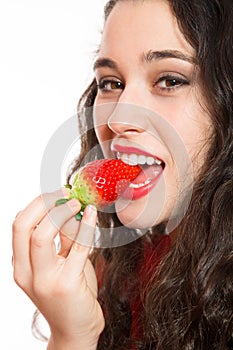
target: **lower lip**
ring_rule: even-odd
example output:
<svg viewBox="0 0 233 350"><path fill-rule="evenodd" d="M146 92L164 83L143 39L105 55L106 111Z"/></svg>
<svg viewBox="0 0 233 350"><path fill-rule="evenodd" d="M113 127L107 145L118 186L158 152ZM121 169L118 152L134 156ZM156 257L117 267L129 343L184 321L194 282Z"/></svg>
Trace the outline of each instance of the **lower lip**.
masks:
<svg viewBox="0 0 233 350"><path fill-rule="evenodd" d="M132 200L136 200L141 198L145 196L155 187L159 180L163 172L162 170L154 179L152 179L150 183L146 185L139 188L134 188L128 187L121 195L121 196L123 199Z"/></svg>

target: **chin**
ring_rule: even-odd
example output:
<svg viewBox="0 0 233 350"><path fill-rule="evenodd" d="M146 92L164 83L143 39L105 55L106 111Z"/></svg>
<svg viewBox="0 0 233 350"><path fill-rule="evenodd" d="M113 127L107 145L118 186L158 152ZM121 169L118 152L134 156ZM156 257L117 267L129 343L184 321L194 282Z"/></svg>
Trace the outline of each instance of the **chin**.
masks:
<svg viewBox="0 0 233 350"><path fill-rule="evenodd" d="M139 201L135 201L128 202L121 200L116 205L116 213L118 218L123 225L129 228L138 229L143 229L147 230L152 227L160 224L166 220L161 210L162 209L155 206L151 206L140 205Z"/></svg>
<svg viewBox="0 0 233 350"><path fill-rule="evenodd" d="M134 229L147 230L151 228L162 224L167 223L167 229L171 232L177 227L184 216L188 205L189 201L184 201L184 198L182 197L183 202L178 201L179 196L167 197L164 196L162 201L155 200L155 197L152 195L147 197L147 201L145 198L139 200L133 201L127 201L123 199L118 200L115 205L116 214L120 222L126 227ZM186 203L185 207L182 204ZM156 196L156 198L163 198Z"/></svg>

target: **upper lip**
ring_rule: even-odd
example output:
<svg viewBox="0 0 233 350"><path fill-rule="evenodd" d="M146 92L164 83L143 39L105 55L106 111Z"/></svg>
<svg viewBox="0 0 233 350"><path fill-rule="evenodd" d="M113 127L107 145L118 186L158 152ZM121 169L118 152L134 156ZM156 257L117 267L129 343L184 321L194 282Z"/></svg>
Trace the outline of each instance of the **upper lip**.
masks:
<svg viewBox="0 0 233 350"><path fill-rule="evenodd" d="M157 159L164 163L164 161L159 157L155 155L141 149L133 146L125 146L114 144L111 145L111 149L113 152L117 152L129 154L134 154L143 155L147 157L152 157Z"/></svg>

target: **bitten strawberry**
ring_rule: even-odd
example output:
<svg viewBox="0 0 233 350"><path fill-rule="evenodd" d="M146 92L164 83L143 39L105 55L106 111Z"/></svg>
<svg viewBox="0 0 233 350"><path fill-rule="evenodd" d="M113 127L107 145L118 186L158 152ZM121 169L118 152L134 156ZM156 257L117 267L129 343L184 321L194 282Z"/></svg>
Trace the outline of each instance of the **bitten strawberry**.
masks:
<svg viewBox="0 0 233 350"><path fill-rule="evenodd" d="M133 166L126 164L120 160L113 159L101 160L97 160L89 163L79 170L75 176L71 187L69 190L70 194L69 198L59 200L55 203L58 205L73 198L78 199L82 205L82 210L84 210L85 206L89 204L95 205L98 210L114 203L122 192L126 189L129 184L129 182L135 179L141 170L141 168L137 165ZM77 219L81 219L82 211L77 217Z"/></svg>

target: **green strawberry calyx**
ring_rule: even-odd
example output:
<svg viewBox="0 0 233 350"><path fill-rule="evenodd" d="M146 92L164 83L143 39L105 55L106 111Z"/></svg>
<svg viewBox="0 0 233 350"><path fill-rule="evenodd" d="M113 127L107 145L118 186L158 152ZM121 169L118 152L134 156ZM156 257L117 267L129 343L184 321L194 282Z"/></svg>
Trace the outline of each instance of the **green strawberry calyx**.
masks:
<svg viewBox="0 0 233 350"><path fill-rule="evenodd" d="M68 202L69 200L74 199L79 199L80 203L82 204L81 207L80 211L75 215L76 220L81 221L82 219L83 214L84 210L88 203L82 203L79 198L80 198L76 190L70 185L63 186L69 190L69 196L67 199L66 197L58 199L55 203L56 206L59 206Z"/></svg>

